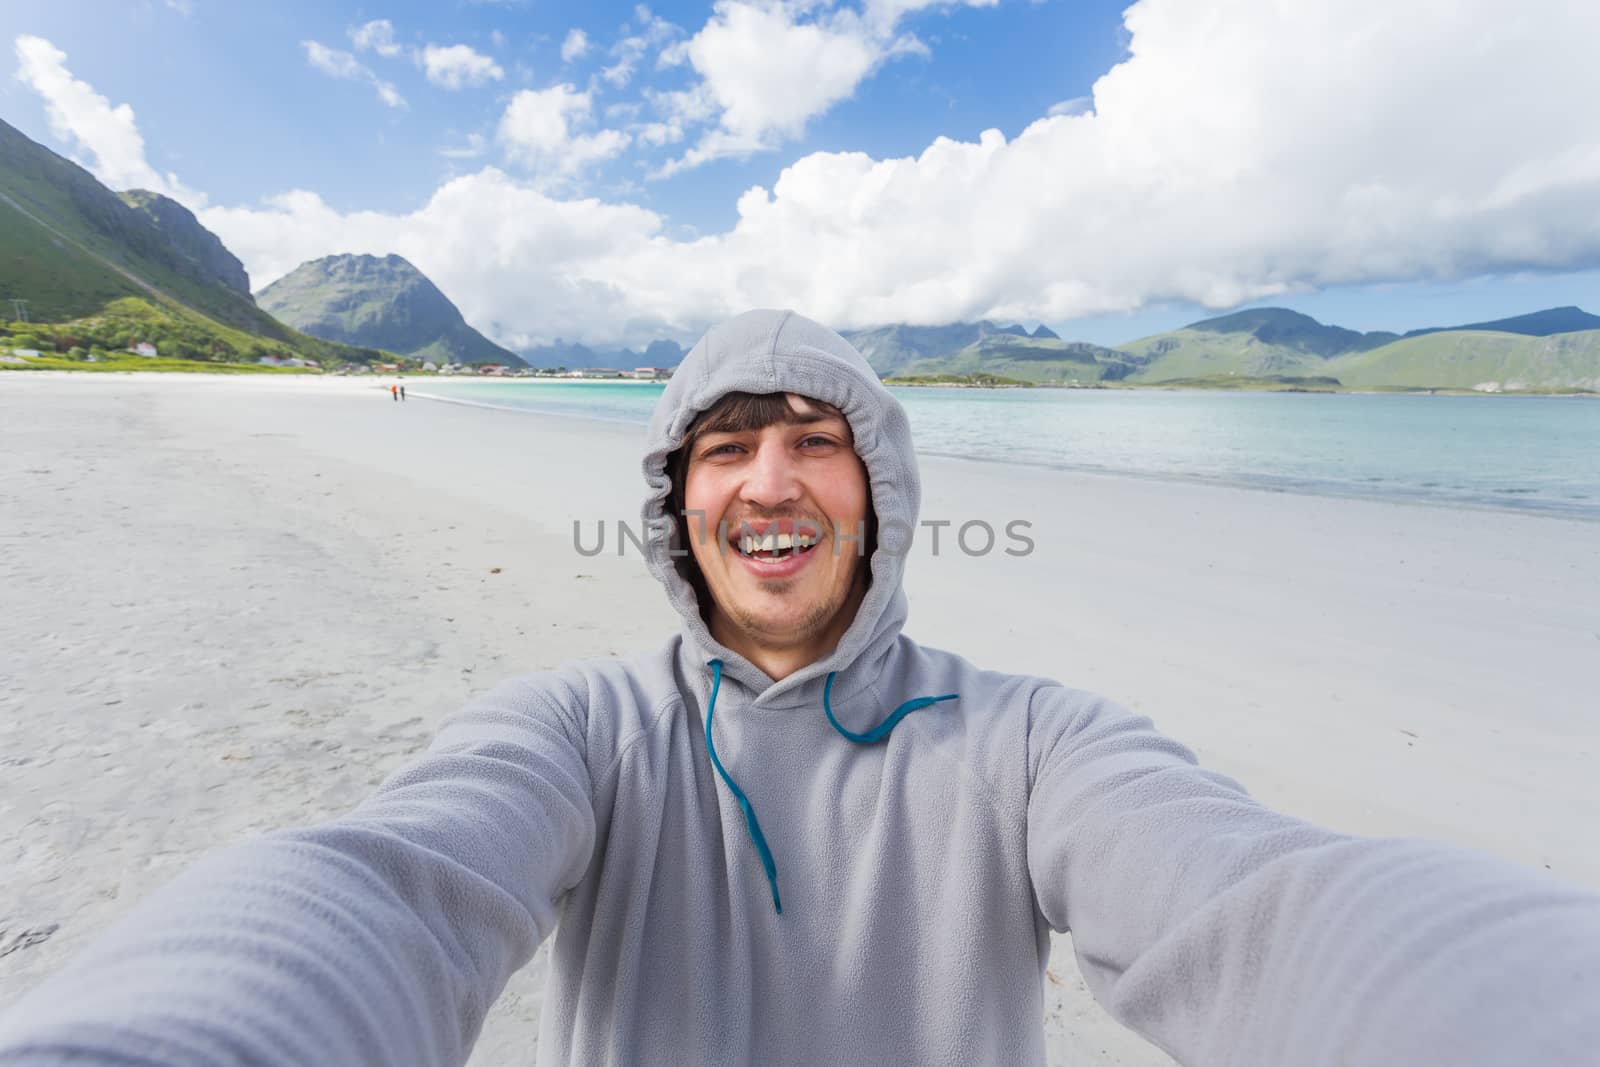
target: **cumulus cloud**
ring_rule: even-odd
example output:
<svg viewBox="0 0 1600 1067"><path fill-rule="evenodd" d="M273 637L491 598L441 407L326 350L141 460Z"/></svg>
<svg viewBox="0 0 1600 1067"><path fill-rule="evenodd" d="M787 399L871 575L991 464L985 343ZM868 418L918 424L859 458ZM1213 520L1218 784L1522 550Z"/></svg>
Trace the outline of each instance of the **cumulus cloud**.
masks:
<svg viewBox="0 0 1600 1067"><path fill-rule="evenodd" d="M569 31L564 40L560 52L561 57L564 62L571 62L585 55L589 49L590 43L587 35L582 29L574 28Z"/></svg>
<svg viewBox="0 0 1600 1067"><path fill-rule="evenodd" d="M504 79L504 71L492 58L462 44L447 46L428 44L420 51L419 60L429 81L446 89L457 90L471 86L479 86Z"/></svg>
<svg viewBox="0 0 1600 1067"><path fill-rule="evenodd" d="M405 100L395 87L378 76L350 52L331 48L313 40L306 40L301 42L309 64L315 69L331 77L346 80L363 80L372 85L380 101L390 108L402 108L406 106Z"/></svg>
<svg viewBox="0 0 1600 1067"><path fill-rule="evenodd" d="M332 77L343 79L356 79L368 73L367 68L351 53L331 48L312 40L302 41L302 46L306 53L308 62L316 69Z"/></svg>
<svg viewBox="0 0 1600 1067"><path fill-rule="evenodd" d="M26 35L17 37L13 45L19 65L16 77L42 97L53 135L88 155L80 160L100 181L117 190L141 188L168 195L193 207L205 202L201 195L183 186L174 173L160 174L146 159L144 140L137 127L133 109L126 103L114 106L87 83L76 78L67 67L67 55L46 39Z"/></svg>
<svg viewBox="0 0 1600 1067"><path fill-rule="evenodd" d="M392 58L400 55L403 49L394 39L394 29L392 21L377 18L349 31L353 46L357 52L372 51L383 57Z"/></svg>
<svg viewBox="0 0 1600 1067"><path fill-rule="evenodd" d="M926 45L913 35L898 33L897 26L906 15L929 7L992 6L996 0L868 0L861 9L821 7L807 0L718 0L712 17L694 37L663 55L663 63L689 62L720 109L720 122L682 157L666 165L657 176L667 175L728 155L748 155L800 136L808 122L854 94L858 86L884 63L899 56L927 53Z"/></svg>
<svg viewBox="0 0 1600 1067"><path fill-rule="evenodd" d="M569 84L562 84L543 90L521 90L511 99L499 123L497 137L508 158L523 165L538 179L569 177L589 166L617 155L628 145L630 137L621 131L607 129L592 133L578 132L592 121L592 98L588 92L579 91Z"/></svg>

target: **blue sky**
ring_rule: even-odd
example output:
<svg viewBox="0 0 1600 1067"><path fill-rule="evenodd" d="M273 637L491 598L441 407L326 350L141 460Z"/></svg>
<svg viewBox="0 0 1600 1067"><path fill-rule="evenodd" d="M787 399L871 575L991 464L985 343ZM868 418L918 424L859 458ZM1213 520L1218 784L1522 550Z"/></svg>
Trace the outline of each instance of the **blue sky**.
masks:
<svg viewBox="0 0 1600 1067"><path fill-rule="evenodd" d="M240 4L221 0L6 0L0 30L13 76L0 77L0 117L118 186L154 173L244 258L258 287L312 254L401 251L434 276L477 325L511 344L578 336L595 342L687 333L748 301L791 303L843 325L995 316L1047 323L1067 337L1113 344L1245 304L1283 304L1357 330L1475 321L1570 302L1600 311L1600 258L1560 220L1556 193L1540 188L1508 215L1498 199L1518 159L1565 159L1593 143L1575 95L1566 130L1516 130L1528 143L1495 146L1499 113L1403 79L1372 91L1343 82L1351 62L1335 54L1321 74L1310 51L1303 80L1326 93L1284 91L1277 66L1316 32L1337 54L1338 32L1372 33L1371 3L1306 0L1303 29L1265 0L1144 0L1125 22L1127 3L1098 0L725 0L713 3L410 2ZM1453 31L1392 19L1396 54L1427 40L1433 82L1474 84L1476 38L1528 4L1464 0ZM1475 156L1438 171L1393 129L1396 102L1419 128L1475 130L1508 164L1490 173ZM1573 40L1584 27L1549 24L1521 56L1531 78L1584 77ZM1322 185L1353 153L1316 160L1327 127L1371 158ZM1326 210L1349 217L1288 235L1274 214ZM1528 108L1559 84L1525 87ZM1495 208L1459 214L1472 197Z"/></svg>

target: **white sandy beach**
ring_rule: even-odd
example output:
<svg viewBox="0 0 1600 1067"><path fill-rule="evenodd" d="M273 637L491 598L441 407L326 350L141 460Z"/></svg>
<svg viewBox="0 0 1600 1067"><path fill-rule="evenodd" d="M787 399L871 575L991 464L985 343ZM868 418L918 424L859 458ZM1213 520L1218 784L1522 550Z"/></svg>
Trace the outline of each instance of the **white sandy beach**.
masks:
<svg viewBox="0 0 1600 1067"><path fill-rule="evenodd" d="M656 645L677 623L636 551L618 559L615 521L638 522L640 428L434 403L418 378L402 406L376 380L5 374L0 390L0 1010L199 853L249 834L341 813L427 741L436 723L474 693L516 673ZM997 669L1045 674L1129 703L1273 807L1352 833L1429 836L1492 852L1574 884L1600 889L1600 703L1594 686L1600 655L1600 524L1508 513L1270 493L925 459L923 518L1032 523L1033 553L966 557L945 533L937 558L921 538L909 569L910 635ZM1105 1016L1084 991L1066 937L1057 940L1048 1024L1053 1064L1171 1062ZM472 1062L480 1066L534 1062L543 952L496 1005ZM573 548L574 520L589 545L604 518L607 552L587 558Z"/></svg>

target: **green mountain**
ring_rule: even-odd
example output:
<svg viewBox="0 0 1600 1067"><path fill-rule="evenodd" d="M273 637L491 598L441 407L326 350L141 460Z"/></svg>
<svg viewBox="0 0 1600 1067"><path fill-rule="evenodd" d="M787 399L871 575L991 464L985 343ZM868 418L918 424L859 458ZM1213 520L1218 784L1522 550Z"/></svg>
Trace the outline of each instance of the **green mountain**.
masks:
<svg viewBox="0 0 1600 1067"><path fill-rule="evenodd" d="M529 366L547 369L606 368L628 370L644 366L674 368L680 363L687 350L672 340L656 340L649 343L642 353L626 348L591 348L580 343L557 340L551 343L523 350L521 354Z"/></svg>
<svg viewBox="0 0 1600 1067"><path fill-rule="evenodd" d="M972 362L984 345L996 346L988 354L1000 360L1018 355L1008 350L1007 345L1029 346L1031 341L1048 342L1061 340L1042 325L1031 336L1020 324L1002 327L985 319L975 323L955 323L939 326L915 326L900 324L844 332L843 336L860 351L880 377L930 373L971 373L965 370L958 371L910 369L932 367L937 362L952 359L963 353L959 361L964 366ZM1039 362L1047 357L1036 356L1031 350L1020 354L1022 361L1034 363L1034 372L1040 372ZM1037 373L1028 380L1057 380L1037 377ZM1073 362L1072 356L1063 356L1064 361Z"/></svg>
<svg viewBox="0 0 1600 1067"><path fill-rule="evenodd" d="M1085 384L1124 379L1137 370L1137 366L1119 351L1081 342L1064 342L1059 339L997 330L947 355L915 359L897 369L893 377L912 377L986 374L1034 383Z"/></svg>
<svg viewBox="0 0 1600 1067"><path fill-rule="evenodd" d="M1216 376L1258 378L1285 375L1323 375L1326 360L1349 353L1371 350L1396 340L1398 335L1387 332L1364 333L1321 324L1309 316L1283 308L1256 308L1197 322L1171 332L1130 342L1119 347L1141 368L1134 377L1138 381L1206 378Z"/></svg>
<svg viewBox="0 0 1600 1067"><path fill-rule="evenodd" d="M166 198L146 193L130 194L133 207L85 171L0 121L0 310L6 318L29 319L26 336L49 346L62 336L61 353L79 345L65 343L68 338L90 339L130 331L161 347L162 338L179 347L173 354L202 360L287 355L327 362L368 362L383 355L332 344L293 331L262 310L229 277L237 262L189 212Z"/></svg>
<svg viewBox="0 0 1600 1067"><path fill-rule="evenodd" d="M1122 350L1141 366L1128 380L1137 384L1233 380L1246 381L1279 377L1330 378L1347 388L1461 389L1490 388L1511 390L1600 388L1600 319L1575 308L1557 308L1490 323L1412 331L1403 337L1383 332L1362 333L1323 325L1310 317L1280 307L1250 310L1196 323L1174 331L1122 345Z"/></svg>
<svg viewBox="0 0 1600 1067"><path fill-rule="evenodd" d="M1499 320L1451 327L1412 330L1403 336L1409 338L1443 331L1479 331L1521 334L1531 336L1548 336L1556 334L1600 329L1600 318L1573 306L1565 306Z"/></svg>
<svg viewBox="0 0 1600 1067"><path fill-rule="evenodd" d="M417 360L458 363L492 363L519 367L527 365L520 356L491 342L466 323L456 306L427 278L402 256L343 255L329 256L303 264L256 295L261 307L306 333L332 341L383 348Z"/></svg>
<svg viewBox="0 0 1600 1067"><path fill-rule="evenodd" d="M1334 359L1325 364L1323 373L1336 377L1344 386L1354 388L1436 388L1520 391L1543 389L1580 389L1600 391L1600 328L1540 336L1462 328L1407 337L1377 349Z"/></svg>
<svg viewBox="0 0 1600 1067"><path fill-rule="evenodd" d="M193 273L202 278L208 278L252 301L248 276L240 260L229 251L215 235L203 227L190 210L167 196L145 190L130 190L118 194L123 202L147 218L165 234L172 247L188 261Z"/></svg>

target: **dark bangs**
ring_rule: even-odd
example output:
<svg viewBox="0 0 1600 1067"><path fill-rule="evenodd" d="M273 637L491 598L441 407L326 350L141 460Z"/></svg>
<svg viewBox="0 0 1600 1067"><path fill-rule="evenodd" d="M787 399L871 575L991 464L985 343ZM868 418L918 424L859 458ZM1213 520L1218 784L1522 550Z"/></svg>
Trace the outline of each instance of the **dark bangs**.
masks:
<svg viewBox="0 0 1600 1067"><path fill-rule="evenodd" d="M686 435L684 446L689 446L698 435L706 433L740 433L760 430L775 424L802 424L842 415L837 408L820 401L799 397L794 398L805 406L805 410L797 412L787 393L754 394L735 392L725 395L712 407L697 417Z"/></svg>

